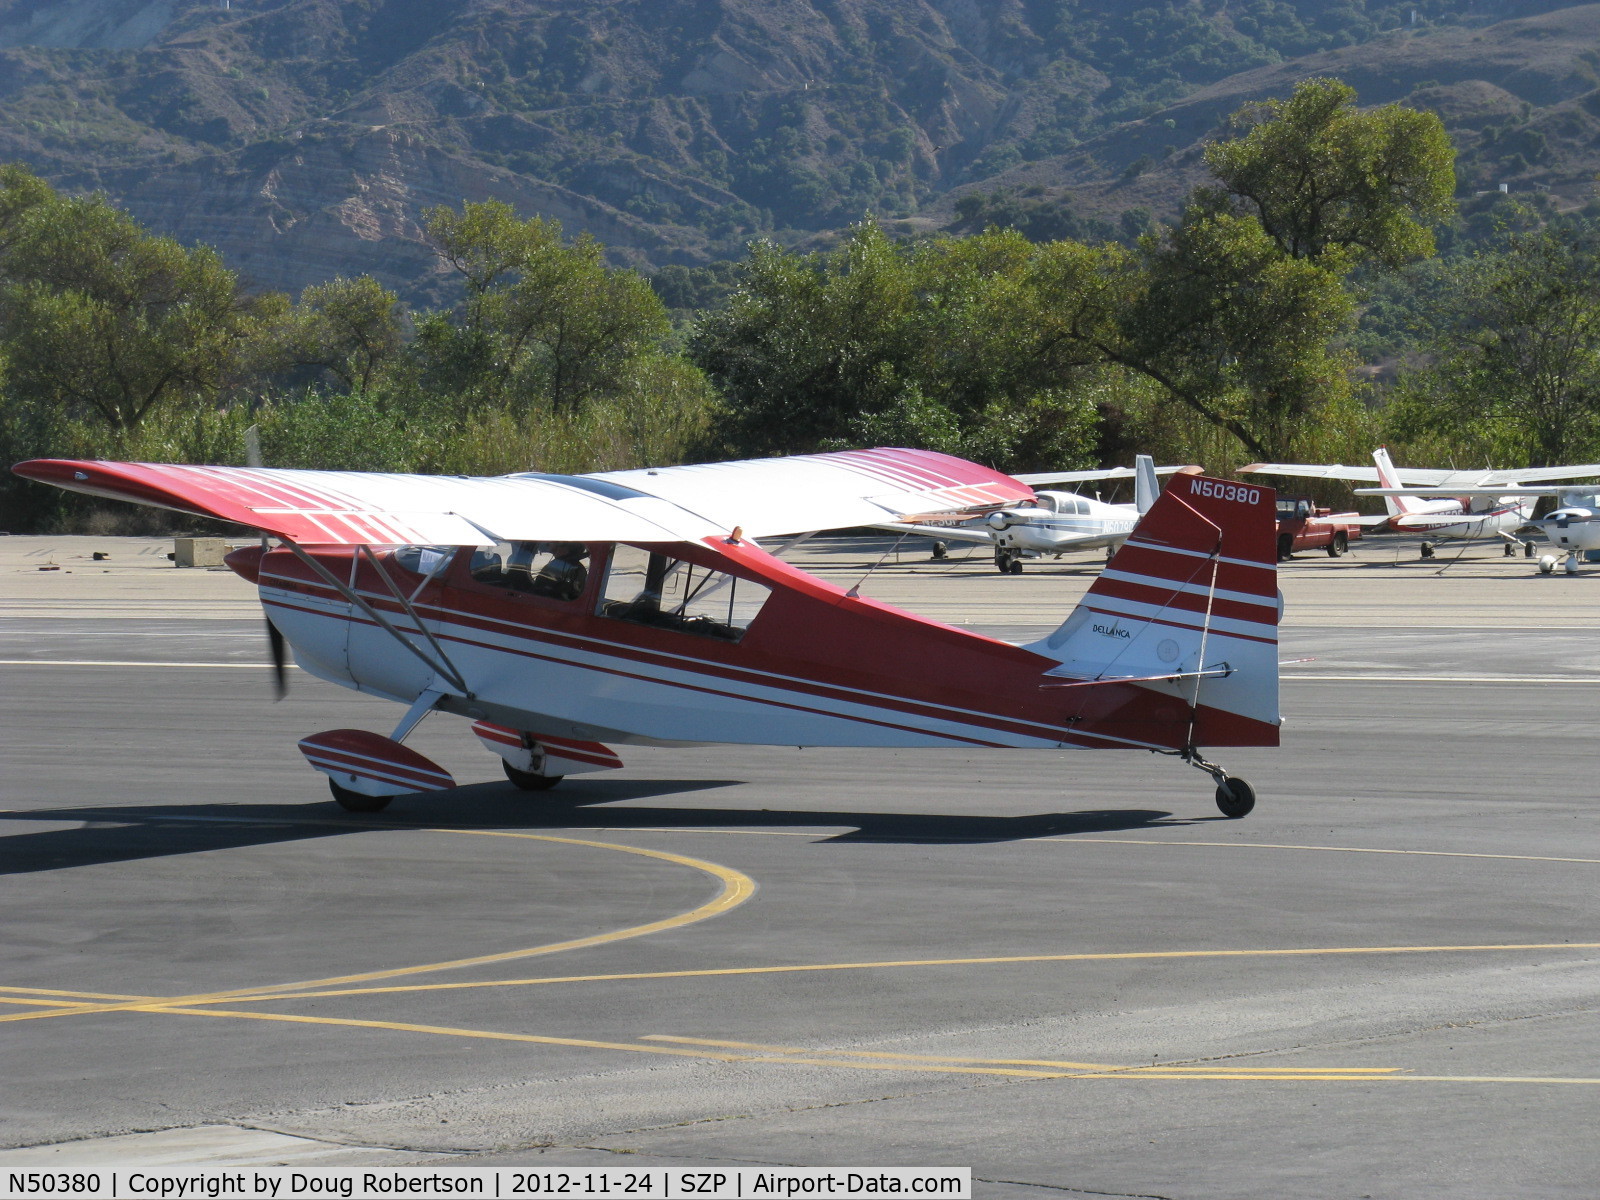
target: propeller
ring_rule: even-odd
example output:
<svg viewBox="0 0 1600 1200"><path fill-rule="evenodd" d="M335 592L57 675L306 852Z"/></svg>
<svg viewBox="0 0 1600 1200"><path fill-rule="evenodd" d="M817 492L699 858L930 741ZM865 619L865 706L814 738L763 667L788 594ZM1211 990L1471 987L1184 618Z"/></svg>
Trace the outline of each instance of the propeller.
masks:
<svg viewBox="0 0 1600 1200"><path fill-rule="evenodd" d="M270 619L265 618L270 654L274 675L275 700L280 701L287 695L286 652L286 643L284 637Z"/></svg>

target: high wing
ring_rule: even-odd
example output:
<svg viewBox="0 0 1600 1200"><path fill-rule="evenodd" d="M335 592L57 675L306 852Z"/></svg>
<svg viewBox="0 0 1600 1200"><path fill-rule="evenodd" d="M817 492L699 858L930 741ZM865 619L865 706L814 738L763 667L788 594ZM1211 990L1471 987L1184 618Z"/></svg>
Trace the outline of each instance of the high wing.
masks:
<svg viewBox="0 0 1600 1200"><path fill-rule="evenodd" d="M1600 464L1519 469L1493 473L1493 480L1479 476L1478 483L1485 484L1501 479L1514 484L1525 484L1545 481L1600 477Z"/></svg>
<svg viewBox="0 0 1600 1200"><path fill-rule="evenodd" d="M1416 487L1394 488L1354 488L1355 495L1432 497L1441 498L1539 496L1556 496L1571 492L1586 492L1583 488L1550 485L1537 487L1502 486L1484 487Z"/></svg>
<svg viewBox="0 0 1600 1200"><path fill-rule="evenodd" d="M1309 464L1255 463L1239 468L1239 473L1249 473L1291 477L1322 478L1376 483L1380 480L1376 467L1347 466L1340 464L1321 465ZM1436 470L1396 468L1396 474L1403 482L1424 485L1437 484L1452 472Z"/></svg>
<svg viewBox="0 0 1600 1200"><path fill-rule="evenodd" d="M489 478L35 459L12 468L21 476L72 490L222 519L304 544L478 544L517 540L657 542L695 540L740 529L749 537L847 527L937 512L979 511L1034 497L1031 488L978 464L928 451L885 449L576 476L526 474Z"/></svg>
<svg viewBox="0 0 1600 1200"><path fill-rule="evenodd" d="M1079 482L1133 478L1136 474L1136 467L1115 467L1106 469L1020 474L1012 477L1020 482L1032 485ZM1202 470L1197 466L1185 465L1154 468L1157 476L1165 476L1181 473L1198 473Z"/></svg>
<svg viewBox="0 0 1600 1200"><path fill-rule="evenodd" d="M610 472L585 477L617 484L663 499L729 530L738 527L750 538L873 525L917 516L963 512L979 513L1035 498L1033 490L1021 481L975 463L933 451L879 448L789 457Z"/></svg>
<svg viewBox="0 0 1600 1200"><path fill-rule="evenodd" d="M1466 495L1471 488L1491 488L1501 481L1513 488L1520 484L1549 480L1586 478L1600 476L1600 465L1584 465L1498 470L1485 469L1459 470L1395 468L1394 476L1409 489L1418 487L1455 489L1449 495ZM1240 468L1240 472L1281 476L1336 479L1357 482L1379 483L1377 467L1301 464L1255 463ZM1357 493L1374 495L1397 494L1393 490L1363 489Z"/></svg>

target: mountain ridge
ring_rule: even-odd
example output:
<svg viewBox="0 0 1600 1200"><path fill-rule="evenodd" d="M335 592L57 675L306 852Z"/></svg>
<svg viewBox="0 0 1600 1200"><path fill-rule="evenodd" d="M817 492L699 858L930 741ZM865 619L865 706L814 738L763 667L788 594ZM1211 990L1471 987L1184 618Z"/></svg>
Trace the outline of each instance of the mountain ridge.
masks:
<svg viewBox="0 0 1600 1200"><path fill-rule="evenodd" d="M749 237L824 238L870 211L905 233L958 227L984 216L965 196L1034 190L1039 203L1077 206L1103 235L1126 210L1168 213L1202 172L1198 148L1240 102L1286 92L1308 74L1338 74L1357 87L1363 104L1421 97L1439 109L1462 142L1469 185L1550 188L1573 204L1600 160L1594 153L1600 6L1500 4L1461 14L1450 3L1203 2L1128 13L1104 0L616 0L475 0L449 9L408 0L92 0L0 0L0 159L20 160L69 190L100 188L155 230L214 245L257 286L292 290L340 274L372 273L419 302L446 302L450 284L420 233L422 208L496 197L604 241L614 261L644 268L737 256ZM1424 24L1402 30L1400 14L1416 10Z"/></svg>

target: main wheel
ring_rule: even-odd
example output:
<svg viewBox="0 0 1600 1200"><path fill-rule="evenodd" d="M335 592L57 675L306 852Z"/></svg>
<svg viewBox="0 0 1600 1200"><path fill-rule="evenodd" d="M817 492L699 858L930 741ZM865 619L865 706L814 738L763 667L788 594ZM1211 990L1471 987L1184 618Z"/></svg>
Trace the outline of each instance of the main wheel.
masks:
<svg viewBox="0 0 1600 1200"><path fill-rule="evenodd" d="M507 779L520 789L526 791L542 791L551 789L561 782L564 776L548 776L523 771L514 767L502 758L503 768Z"/></svg>
<svg viewBox="0 0 1600 1200"><path fill-rule="evenodd" d="M1278 537L1277 544L1277 561L1284 561L1291 557L1293 545L1293 537L1289 534L1283 534Z"/></svg>
<svg viewBox="0 0 1600 1200"><path fill-rule="evenodd" d="M1230 778L1224 783L1219 785L1216 790L1216 803L1223 815L1231 819L1242 818L1253 810L1255 803L1255 794L1252 787L1242 779Z"/></svg>
<svg viewBox="0 0 1600 1200"><path fill-rule="evenodd" d="M1343 531L1335 531L1327 549L1328 556L1338 558L1347 552L1348 546L1347 534Z"/></svg>
<svg viewBox="0 0 1600 1200"><path fill-rule="evenodd" d="M334 800L346 811L361 813L373 813L381 811L391 802L392 796L377 796L354 791L343 787L330 777L329 786Z"/></svg>

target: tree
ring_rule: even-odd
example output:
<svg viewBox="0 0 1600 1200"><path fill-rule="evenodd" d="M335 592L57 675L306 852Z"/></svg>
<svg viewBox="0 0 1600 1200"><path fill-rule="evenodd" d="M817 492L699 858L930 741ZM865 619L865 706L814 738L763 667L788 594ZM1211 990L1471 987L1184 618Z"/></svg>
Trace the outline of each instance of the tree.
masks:
<svg viewBox="0 0 1600 1200"><path fill-rule="evenodd" d="M536 217L523 221L501 201L465 204L461 212L439 207L425 213L426 230L443 258L463 274L467 295L460 324L436 316L421 323L418 341L426 376L435 390L464 393L482 403L525 410L542 404L558 411L573 411L592 399L617 391L632 359L655 351L671 328L665 308L642 275L605 266L602 247L586 234L569 245L562 239L560 223Z"/></svg>
<svg viewBox="0 0 1600 1200"><path fill-rule="evenodd" d="M1350 325L1355 303L1336 275L1312 262L1284 255L1256 220L1232 216L1192 214L1145 256L1143 286L1120 311L1119 338L1109 349L1112 358L1151 377L1204 419L1233 433L1252 455L1269 459L1287 451L1305 423L1319 409L1349 392L1348 363L1333 348L1334 339Z"/></svg>
<svg viewBox="0 0 1600 1200"><path fill-rule="evenodd" d="M4 339L11 389L24 399L61 406L73 413L92 413L120 432L133 429L157 407L179 398L196 399L212 396L230 381L240 361L241 345L253 329L233 275L209 247L187 248L170 239L151 236L102 197L64 198L37 200L22 214L0 276L0 336Z"/></svg>
<svg viewBox="0 0 1600 1200"><path fill-rule="evenodd" d="M1073 390L1072 353L1063 354L1041 321L1033 263L1044 250L1010 229L899 247L868 220L836 251L801 255L766 243L754 246L730 305L702 319L691 342L690 354L720 388L731 411L730 448L752 454L887 442L950 451L1014 467L1071 465L1085 455L1094 412Z"/></svg>
<svg viewBox="0 0 1600 1200"><path fill-rule="evenodd" d="M1333 251L1342 254L1350 267L1366 257L1389 269L1434 253L1431 226L1447 219L1454 211L1454 151L1438 115L1390 104L1362 113L1355 109L1355 90L1335 79L1319 78L1300 83L1289 98L1247 106L1234 115L1233 124L1248 131L1240 138L1207 146L1204 159L1221 186L1198 190L1194 201L1206 211L1251 214L1284 253L1294 258L1319 259Z"/></svg>
<svg viewBox="0 0 1600 1200"><path fill-rule="evenodd" d="M288 314L284 354L296 365L321 367L333 373L347 389L367 392L381 368L393 359L403 347L401 319L397 295L367 275L352 279L341 278L305 288L293 313Z"/></svg>
<svg viewBox="0 0 1600 1200"><path fill-rule="evenodd" d="M1430 225L1452 212L1452 148L1436 116L1389 105L1362 114L1354 109L1355 91L1337 80L1313 79L1299 85L1289 98L1247 107L1234 117L1246 135L1208 147L1205 158L1219 184L1195 190L1178 225L1140 243L1143 277L1119 309L1116 337L1104 345L1109 358L1149 376L1210 423L1230 431L1253 456L1282 456L1313 423L1316 413L1349 400L1348 365L1332 347L1353 319L1355 302L1342 281L1363 260L1384 271L1434 252Z"/></svg>
<svg viewBox="0 0 1600 1200"><path fill-rule="evenodd" d="M1524 461L1547 465L1586 458L1600 449L1600 230L1588 224L1509 233L1500 248L1469 261L1457 273L1457 287L1440 327L1435 363L1403 379L1393 414L1398 427L1497 440L1496 449Z"/></svg>

